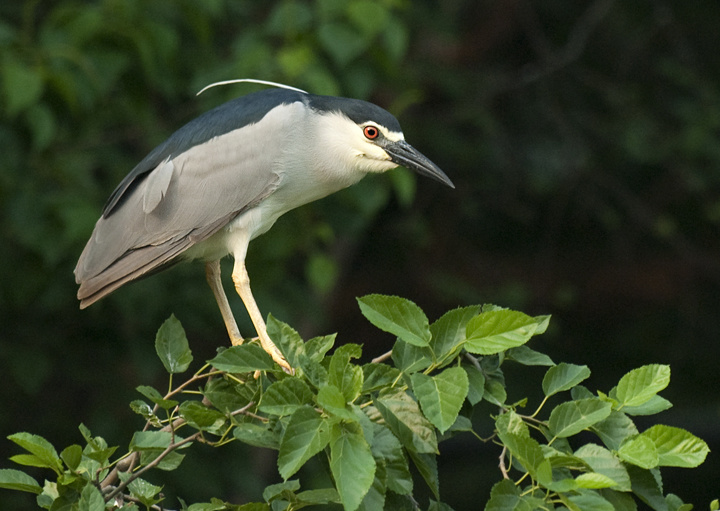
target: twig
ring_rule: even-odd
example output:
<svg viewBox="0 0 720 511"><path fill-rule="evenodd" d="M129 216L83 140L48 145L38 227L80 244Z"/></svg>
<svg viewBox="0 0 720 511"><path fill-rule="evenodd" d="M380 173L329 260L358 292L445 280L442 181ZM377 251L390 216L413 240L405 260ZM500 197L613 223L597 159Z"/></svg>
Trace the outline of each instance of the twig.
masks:
<svg viewBox="0 0 720 511"><path fill-rule="evenodd" d="M503 446L503 449L499 457L499 467L504 479L510 479L505 464L505 457L507 450L507 446Z"/></svg>
<svg viewBox="0 0 720 511"><path fill-rule="evenodd" d="M372 363L380 363L386 360L391 357L392 354L392 350L389 351L371 360Z"/></svg>

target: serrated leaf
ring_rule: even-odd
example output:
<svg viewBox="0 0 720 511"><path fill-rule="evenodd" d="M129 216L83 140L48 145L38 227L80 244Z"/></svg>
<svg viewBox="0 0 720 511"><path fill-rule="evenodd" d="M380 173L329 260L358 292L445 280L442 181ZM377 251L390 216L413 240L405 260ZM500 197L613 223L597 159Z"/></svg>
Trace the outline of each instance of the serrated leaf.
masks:
<svg viewBox="0 0 720 511"><path fill-rule="evenodd" d="M647 438L654 443L659 458L658 462L660 466L669 466L689 468L694 468L703 463L710 450L706 442L685 430L680 428L662 425L654 425L639 436Z"/></svg>
<svg viewBox="0 0 720 511"><path fill-rule="evenodd" d="M37 460L37 464L32 465L35 466L53 469L56 473L60 473L62 469L61 461L53 445L41 436L23 432L19 432L8 436L7 438L33 455Z"/></svg>
<svg viewBox="0 0 720 511"><path fill-rule="evenodd" d="M496 378L486 378L485 382L483 398L492 404L499 406L503 406L507 398L507 393L503 382Z"/></svg>
<svg viewBox="0 0 720 511"><path fill-rule="evenodd" d="M569 390L577 385L589 377L591 373L588 367L584 365L577 365L565 363L561 363L549 368L544 377L542 382L542 386L545 396L550 396L563 391Z"/></svg>
<svg viewBox="0 0 720 511"><path fill-rule="evenodd" d="M305 343L304 354L311 360L317 362L321 362L325 355L334 345L337 333L325 336L312 338Z"/></svg>
<svg viewBox="0 0 720 511"><path fill-rule="evenodd" d="M578 475L575 479L578 488L591 489L595 489L610 488L616 486L616 481L609 477L603 474L593 472L591 473L585 473Z"/></svg>
<svg viewBox="0 0 720 511"><path fill-rule="evenodd" d="M462 366L466 373L469 385L467 398L470 404L474 406L482 400L485 389L485 377L481 371L473 366Z"/></svg>
<svg viewBox="0 0 720 511"><path fill-rule="evenodd" d="M653 396L665 388L669 385L671 371L669 366L658 364L651 364L632 370L622 377L617 386L615 398L624 406L638 406L643 404L650 400Z"/></svg>
<svg viewBox="0 0 720 511"><path fill-rule="evenodd" d="M157 469L168 471L172 471L178 468L186 456L176 451L171 451L162 458L156 466ZM147 450L140 451L140 463L144 466L156 460L164 451L163 449L151 449Z"/></svg>
<svg viewBox="0 0 720 511"><path fill-rule="evenodd" d="M365 393L375 391L390 386L397 381L401 374L400 370L394 367L381 363L369 363L362 366L363 374L363 381L362 392Z"/></svg>
<svg viewBox="0 0 720 511"><path fill-rule="evenodd" d="M432 425L422 414L417 402L410 397L406 392L398 389L393 389L382 394L375 400L375 404L385 421L387 426L408 450L423 453L438 453L437 439Z"/></svg>
<svg viewBox="0 0 720 511"><path fill-rule="evenodd" d="M300 407L311 403L313 399L314 395L308 386L298 378L292 377L272 383L265 391L259 405L259 409L266 413L281 416L289 415L293 413Z"/></svg>
<svg viewBox="0 0 720 511"><path fill-rule="evenodd" d="M396 367L406 374L411 374L418 371L424 370L432 364L432 351L428 346L422 347L412 345L402 340L398 339L392 349L392 359Z"/></svg>
<svg viewBox="0 0 720 511"><path fill-rule="evenodd" d="M382 330L393 334L409 344L417 346L428 346L431 336L428 319L422 310L414 303L406 299L394 296L379 295L375 294L365 296L357 299L362 313L373 325Z"/></svg>
<svg viewBox="0 0 720 511"><path fill-rule="evenodd" d="M270 430L268 425L261 426L253 423L240 423L233 429L233 436L237 439L244 443L258 447L267 448L278 450L280 443L280 436L274 431Z"/></svg>
<svg viewBox="0 0 720 511"><path fill-rule="evenodd" d="M131 451L139 451L151 449L164 449L168 447L172 441L172 436L171 432L165 431L136 431L133 435L129 447Z"/></svg>
<svg viewBox="0 0 720 511"><path fill-rule="evenodd" d="M435 498L439 499L439 481L436 455L431 453L419 453L409 449L407 452L421 476L422 476L428 487L432 492Z"/></svg>
<svg viewBox="0 0 720 511"><path fill-rule="evenodd" d="M499 438L508 450L523 466L528 471L532 477L536 479L542 484L552 481L552 469L550 463L545 457L539 443L529 436L526 425L517 423L513 416L518 417L513 413L500 415L496 421L496 427Z"/></svg>
<svg viewBox="0 0 720 511"><path fill-rule="evenodd" d="M430 326L431 338L429 346L434 354L435 359L440 366L445 362L450 362L461 350L466 338L466 326L468 322L480 312L480 306L470 306L452 310L446 313L437 320Z"/></svg>
<svg viewBox="0 0 720 511"><path fill-rule="evenodd" d="M631 480L633 493L654 510L667 510L667 506L663 492L662 480L658 469L647 470L631 464L627 466Z"/></svg>
<svg viewBox="0 0 720 511"><path fill-rule="evenodd" d="M77 505L78 511L105 511L105 502L103 497L99 490L92 484L87 484L82 490Z"/></svg>
<svg viewBox="0 0 720 511"><path fill-rule="evenodd" d="M650 438L641 435L625 440L618 450L618 455L622 460L645 469L649 469L657 467L659 463L659 455L654 443Z"/></svg>
<svg viewBox="0 0 720 511"><path fill-rule="evenodd" d="M193 359L189 346L185 331L180 322L173 314L162 324L157 333L155 343L156 352L168 373L173 374L181 373L187 370Z"/></svg>
<svg viewBox="0 0 720 511"><path fill-rule="evenodd" d="M505 309L484 312L469 321L466 327L467 340L464 346L467 351L477 354L490 355L522 345L528 341L534 334L539 324L535 319L520 312Z"/></svg>
<svg viewBox="0 0 720 511"><path fill-rule="evenodd" d="M363 379L363 373L360 367L351 363L351 359L360 357L362 353L361 347L356 344L346 344L337 348L331 357L328 372L328 384L337 387L343 395L346 402L352 402L358 397L362 389Z"/></svg>
<svg viewBox="0 0 720 511"><path fill-rule="evenodd" d="M610 449L617 450L625 439L638 434L637 428L630 418L623 413L616 411L612 411L608 418L593 425L590 429L598 435L605 445Z"/></svg>
<svg viewBox="0 0 720 511"><path fill-rule="evenodd" d="M294 474L312 457L323 449L330 440L330 423L309 406L305 406L296 410L291 417L281 440L278 458L278 469L281 476L286 480Z"/></svg>
<svg viewBox="0 0 720 511"><path fill-rule="evenodd" d="M38 494L42 493L42 488L34 478L21 471L13 469L0 469L0 488L21 491Z"/></svg>
<svg viewBox="0 0 720 511"><path fill-rule="evenodd" d="M299 356L304 353L304 344L300 334L287 324L278 320L270 314L267 321L267 333L278 349L286 359L292 368L299 366Z"/></svg>
<svg viewBox="0 0 720 511"><path fill-rule="evenodd" d="M536 351L524 345L506 350L506 359L515 361L516 362L528 366L553 366L555 364L550 357L542 353ZM535 335L541 333L538 328L535 333Z"/></svg>
<svg viewBox="0 0 720 511"><path fill-rule="evenodd" d="M384 462L387 478L387 488L395 493L403 495L411 494L413 489L413 483L412 476L409 470L408 461L405 455L400 442L387 427L373 422L374 432L371 448L372 453L375 458Z"/></svg>
<svg viewBox="0 0 720 511"><path fill-rule="evenodd" d="M358 424L334 425L332 432L332 438L330 444L330 468L345 511L355 511L358 507L373 483L376 467L376 462Z"/></svg>
<svg viewBox="0 0 720 511"><path fill-rule="evenodd" d="M672 407L672 403L668 400L658 395L654 395L646 402L641 405L635 406L623 406L622 410L625 414L635 416L643 416L656 414Z"/></svg>
<svg viewBox="0 0 720 511"><path fill-rule="evenodd" d="M179 407L179 413L187 422L191 426L199 430L206 431L216 431L226 423L226 416L217 410L204 406L200 401L189 400L182 403Z"/></svg>
<svg viewBox="0 0 720 511"><path fill-rule="evenodd" d="M413 391L419 402L425 415L435 427L443 433L452 426L456 419L468 392L469 383L465 371L459 367L451 367L432 377L421 373L415 373L411 377Z"/></svg>
<svg viewBox="0 0 720 511"><path fill-rule="evenodd" d="M168 410L178 405L178 401L172 400L165 400L159 391L158 391L152 387L142 385L137 387L136 386L136 390L144 396L151 400L155 404L156 404L161 408Z"/></svg>
<svg viewBox="0 0 720 511"><path fill-rule="evenodd" d="M353 412L348 407L344 396L336 386L328 384L320 389L317 395L317 404L327 412L337 417L352 421L357 420Z"/></svg>
<svg viewBox="0 0 720 511"><path fill-rule="evenodd" d="M254 344L246 343L245 344L233 346L224 350L215 357L207 362L218 370L233 373L242 373L271 370L276 367L271 357L259 346Z"/></svg>
<svg viewBox="0 0 720 511"><path fill-rule="evenodd" d="M301 488L298 480L291 480L267 486L263 492L263 497L266 501L270 502L289 494L291 495Z"/></svg>
<svg viewBox="0 0 720 511"><path fill-rule="evenodd" d="M542 500L531 496L521 496L520 491L510 479L504 479L492 486L491 495L484 509L486 511L532 511L536 509L541 509Z"/></svg>
<svg viewBox="0 0 720 511"><path fill-rule="evenodd" d="M589 490L579 490L579 494L561 495L560 496L563 501L567 503L569 502L568 507L579 511L615 511L613 505L596 492Z"/></svg>
<svg viewBox="0 0 720 511"><path fill-rule="evenodd" d="M554 408L550 415L548 424L551 435L563 438L574 435L587 428L607 418L610 414L612 410L611 404L600 400L596 398L591 398L563 403Z"/></svg>
<svg viewBox="0 0 720 511"><path fill-rule="evenodd" d="M247 384L241 384L231 383L227 378L217 378L210 380L202 391L204 397L217 409L227 414L246 406L254 399L255 390L253 385Z"/></svg>
<svg viewBox="0 0 720 511"><path fill-rule="evenodd" d="M595 444L585 444L575 452L575 456L583 460L594 472L605 475L615 482L613 488L619 491L631 491L631 485L630 478L626 468L614 454L605 448Z"/></svg>
<svg viewBox="0 0 720 511"><path fill-rule="evenodd" d="M82 446L75 444L65 448L60 454L60 458L64 461L67 467L71 470L76 470L82 460Z"/></svg>

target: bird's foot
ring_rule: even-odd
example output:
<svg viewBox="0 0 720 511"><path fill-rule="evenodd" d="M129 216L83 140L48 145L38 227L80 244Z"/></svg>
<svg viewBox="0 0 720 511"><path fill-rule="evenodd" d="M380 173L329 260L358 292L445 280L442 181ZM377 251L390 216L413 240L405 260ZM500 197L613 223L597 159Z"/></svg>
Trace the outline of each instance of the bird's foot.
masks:
<svg viewBox="0 0 720 511"><path fill-rule="evenodd" d="M275 345L270 339L267 333L259 334L259 340L262 347L272 358L277 364L281 366L284 371L288 374L293 375L294 371L293 369L282 354Z"/></svg>

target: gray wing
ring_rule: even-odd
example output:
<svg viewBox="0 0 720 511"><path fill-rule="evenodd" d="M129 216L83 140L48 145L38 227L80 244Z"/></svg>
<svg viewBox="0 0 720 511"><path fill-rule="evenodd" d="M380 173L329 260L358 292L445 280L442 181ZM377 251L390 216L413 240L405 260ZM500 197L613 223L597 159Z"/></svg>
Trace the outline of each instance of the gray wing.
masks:
<svg viewBox="0 0 720 511"><path fill-rule="evenodd" d="M230 131L188 148L176 156L169 155L148 173L134 168L130 183L123 182L111 199L78 261L75 273L81 307L86 307L126 283L175 262L182 252L213 235L239 214L257 205L279 186L281 176L275 166L281 159L283 143L277 135L291 129L288 119L299 110L297 104L281 104L255 123ZM149 156L161 154L156 150Z"/></svg>

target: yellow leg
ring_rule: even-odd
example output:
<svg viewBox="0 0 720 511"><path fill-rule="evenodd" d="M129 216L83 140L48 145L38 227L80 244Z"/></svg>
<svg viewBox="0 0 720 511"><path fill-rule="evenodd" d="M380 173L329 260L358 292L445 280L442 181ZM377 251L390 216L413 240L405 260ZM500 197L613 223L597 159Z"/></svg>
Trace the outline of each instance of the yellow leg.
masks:
<svg viewBox="0 0 720 511"><path fill-rule="evenodd" d="M232 274L232 278L237 292L243 301L256 330L261 344L263 348L273 359L278 364L291 374L293 371L289 364L268 336L266 327L260 311L251 292L249 278L243 259L236 259Z"/></svg>
<svg viewBox="0 0 720 511"><path fill-rule="evenodd" d="M206 279L215 297L231 341L232 345L241 345L244 341L239 331L239 329L233 315L226 295L223 288L221 280L221 272L220 261L217 260L206 263Z"/></svg>

